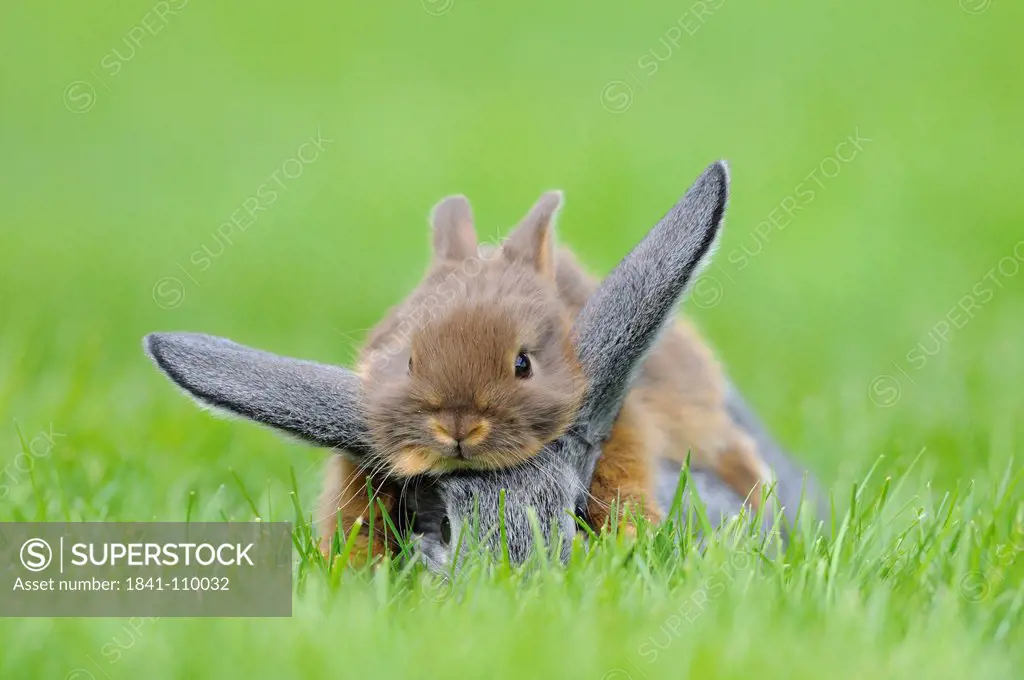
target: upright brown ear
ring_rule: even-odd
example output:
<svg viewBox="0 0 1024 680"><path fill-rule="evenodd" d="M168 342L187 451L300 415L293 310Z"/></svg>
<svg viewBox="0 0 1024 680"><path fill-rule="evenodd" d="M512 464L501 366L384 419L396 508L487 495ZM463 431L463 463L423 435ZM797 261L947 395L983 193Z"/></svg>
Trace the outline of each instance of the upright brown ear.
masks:
<svg viewBox="0 0 1024 680"><path fill-rule="evenodd" d="M435 258L439 260L461 260L471 257L476 253L477 239L474 227L472 213L468 199L462 195L453 195L442 200L434 206L431 215L431 223L433 234L433 249Z"/></svg>
<svg viewBox="0 0 1024 680"><path fill-rule="evenodd" d="M542 195L523 219L511 233L501 248L508 261L521 262L533 267L541 274L553 280L555 273L554 250L554 219L562 204L562 193L558 191L549 191Z"/></svg>

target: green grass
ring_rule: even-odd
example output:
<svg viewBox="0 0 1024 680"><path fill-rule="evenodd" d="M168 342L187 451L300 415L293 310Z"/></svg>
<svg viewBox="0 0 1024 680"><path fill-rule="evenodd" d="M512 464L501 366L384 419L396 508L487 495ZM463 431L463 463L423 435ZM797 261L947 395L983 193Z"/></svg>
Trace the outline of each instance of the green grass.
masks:
<svg viewBox="0 0 1024 680"><path fill-rule="evenodd" d="M511 574L480 566L447 588L399 569L329 575L308 564L288 620L0 620L0 677L142 677L346 677L364 674L608 677L1013 677L1022 659L1021 378L1024 374L1024 253L1019 194L1024 172L1015 151L1024 114L1020 3L965 0L864 3L728 0L697 24L686 3L572 5L534 1L501 7L461 1L435 17L421 3L229 7L189 1L112 73L110 55L153 6L146 0L115 6L22 4L6 9L0 23L3 179L0 189L0 520L293 519L292 470L303 508L310 507L324 456L245 423L214 420L183 398L144 360L139 339L152 330L203 330L277 352L341 363L350 361L365 330L415 283L426 261L426 212L446 193L467 193L484 234L503 233L545 188L566 191L560 233L597 271L608 271L713 158L730 159L734 185L722 248L688 307L771 430L825 482L840 512L834 526L805 530L782 556L732 533L715 539L702 557L673 526L632 550L609 541L561 568ZM216 233L317 131L330 142L244 230ZM869 139L849 162L830 162L839 143L856 134ZM56 445L26 459L21 448L52 428Z"/></svg>
<svg viewBox="0 0 1024 680"><path fill-rule="evenodd" d="M767 541L741 521L723 526L703 548L683 525L670 521L659 527L642 526L638 542L606 534L587 550L578 542L568 569L539 554L523 568L513 570L475 554L455 580L429 575L422 568L385 563L374 569L328 568L313 548L299 557L293 618L220 620L139 618L122 620L34 619L6 627L5 677L79 677L105 677L332 677L370 672L433 676L438 674L524 676L627 678L697 676L815 677L827 663L829 677L1013 677L1020 660L1024 534L1021 504L1012 500L1020 479L1005 477L995 489L960 489L901 505L899 484L890 479L855 490L846 517L831 528L802 523L785 548ZM256 508L260 518L283 519L268 508ZM703 528L703 522L691 512L686 527ZM301 544L309 535L302 527L296 533ZM219 519L209 509L201 519ZM59 653L49 645L60 639Z"/></svg>

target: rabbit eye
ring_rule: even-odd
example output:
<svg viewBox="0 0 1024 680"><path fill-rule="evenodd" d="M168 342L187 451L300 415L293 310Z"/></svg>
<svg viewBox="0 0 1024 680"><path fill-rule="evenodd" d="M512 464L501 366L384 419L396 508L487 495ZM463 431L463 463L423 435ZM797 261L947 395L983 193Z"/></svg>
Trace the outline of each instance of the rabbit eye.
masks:
<svg viewBox="0 0 1024 680"><path fill-rule="evenodd" d="M516 356L514 365L515 375L516 379L526 379L532 376L532 369L531 362L527 354L524 350Z"/></svg>
<svg viewBox="0 0 1024 680"><path fill-rule="evenodd" d="M440 526L441 541L444 546L448 546L450 544L451 536L451 528L450 521L447 515L442 518Z"/></svg>
<svg viewBox="0 0 1024 680"><path fill-rule="evenodd" d="M409 374L412 374L413 370L413 358L410 356L408 363L408 370Z"/></svg>

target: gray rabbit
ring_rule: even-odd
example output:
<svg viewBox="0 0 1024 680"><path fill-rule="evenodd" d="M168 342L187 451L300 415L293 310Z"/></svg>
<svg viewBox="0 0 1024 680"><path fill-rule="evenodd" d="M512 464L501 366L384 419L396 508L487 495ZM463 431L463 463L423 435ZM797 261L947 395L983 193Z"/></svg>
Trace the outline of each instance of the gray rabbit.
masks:
<svg viewBox="0 0 1024 680"><path fill-rule="evenodd" d="M728 175L724 162L710 165L686 194L600 285L577 317L572 335L587 384L580 408L567 431L530 460L510 468L485 471L457 471L442 476L416 478L397 504L398 525L415 531L427 564L437 571L457 566L456 548L475 522L490 548L499 548L503 538L511 562L523 563L534 548L535 529L528 512L531 507L543 531L555 530L548 538L559 541L564 560L577 529L572 513L586 505L587 491L598 458L639 365L668 323L687 285L707 259L718 234L727 201ZM373 453L360 397L360 380L348 369L278 356L221 339L197 334L153 334L144 339L147 352L169 378L202 403L284 431L321 446L331 447L355 462L371 460ZM713 475L702 473L693 477L699 495L715 500L710 513L717 518L740 511L743 500ZM789 512L800 497L802 486L795 466L776 446L766 458L778 475L776 494ZM753 433L759 426L736 394L734 419ZM658 488L674 490L671 467L663 472ZM503 536L494 531L503 508Z"/></svg>

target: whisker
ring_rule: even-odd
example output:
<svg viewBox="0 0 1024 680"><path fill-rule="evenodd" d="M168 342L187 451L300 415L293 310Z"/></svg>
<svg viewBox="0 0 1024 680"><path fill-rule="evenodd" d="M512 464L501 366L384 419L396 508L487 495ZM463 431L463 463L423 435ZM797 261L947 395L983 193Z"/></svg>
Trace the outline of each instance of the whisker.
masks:
<svg viewBox="0 0 1024 680"><path fill-rule="evenodd" d="M318 522L323 521L333 514L337 514L338 511L343 510L357 500L356 494L344 504L340 504L341 499L356 485L365 484L366 477L376 478L387 464L386 460L380 461L372 461L374 466L367 474L355 475L328 501L324 501L325 503L329 502L333 509L322 511L321 516L314 518Z"/></svg>

